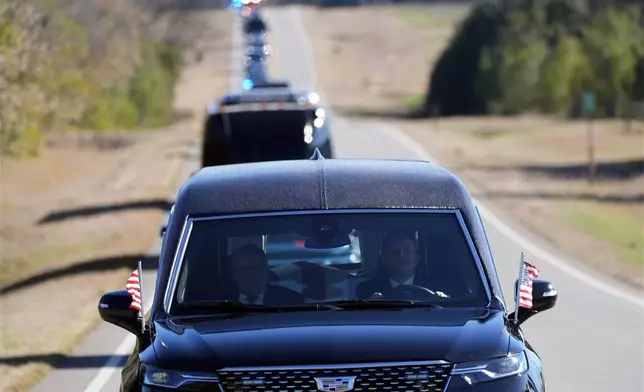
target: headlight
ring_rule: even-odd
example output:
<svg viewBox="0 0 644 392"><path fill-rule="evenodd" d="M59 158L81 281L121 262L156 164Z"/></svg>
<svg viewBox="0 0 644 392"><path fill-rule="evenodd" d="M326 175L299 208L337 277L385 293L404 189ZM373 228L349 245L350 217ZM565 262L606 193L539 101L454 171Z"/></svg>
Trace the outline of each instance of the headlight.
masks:
<svg viewBox="0 0 644 392"><path fill-rule="evenodd" d="M314 105L318 103L320 99L320 95L315 92L310 92L312 93L309 93L307 98L308 98L309 103L314 104Z"/></svg>
<svg viewBox="0 0 644 392"><path fill-rule="evenodd" d="M313 140L313 127L310 125L312 124L307 123L304 127L304 139L305 143L310 144Z"/></svg>
<svg viewBox="0 0 644 392"><path fill-rule="evenodd" d="M507 356L479 362L472 362L457 364L452 372L453 375L460 375L469 384L473 384L500 379L524 373L528 368L527 358L525 352L515 353Z"/></svg>
<svg viewBox="0 0 644 392"><path fill-rule="evenodd" d="M179 389L183 391L197 391L202 390L205 384L215 384L219 382L218 378L215 374L202 372L183 371L163 369L143 364L141 367L142 383L147 386L151 386L172 389Z"/></svg>

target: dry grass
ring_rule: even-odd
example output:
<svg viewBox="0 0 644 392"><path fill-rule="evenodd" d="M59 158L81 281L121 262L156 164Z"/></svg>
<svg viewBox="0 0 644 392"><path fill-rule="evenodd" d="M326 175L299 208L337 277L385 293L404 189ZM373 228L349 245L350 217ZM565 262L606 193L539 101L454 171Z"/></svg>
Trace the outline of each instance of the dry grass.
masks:
<svg viewBox="0 0 644 392"><path fill-rule="evenodd" d="M625 124L620 121L602 121L594 124L599 180L592 185L586 181L584 165L587 160L586 137L587 123L534 116L502 118L481 117L417 120L405 118L408 108L415 105L425 90L431 66L446 45L453 30L445 21L459 21L463 13L452 8L443 17L444 5L414 7L414 12L386 7L373 7L333 10L303 8L304 25L308 27L315 54L320 83L338 112L357 121L368 118L386 122L397 127L422 144L445 165L481 191L476 195L509 212L520 222L557 246L591 265L635 286L644 287L644 241L642 191L644 187L644 123L634 124L630 133L624 132Z"/></svg>
<svg viewBox="0 0 644 392"><path fill-rule="evenodd" d="M203 61L188 63L177 86L175 108L185 114L182 120L165 129L151 130L127 138L128 143L117 149L78 148L65 142L49 148L37 159L4 161L2 178L2 219L0 230L2 245L2 268L0 272L0 305L2 317L0 328L0 390L25 391L47 374L55 365L55 359L67 354L100 320L96 311L96 302L102 293L122 286L130 270L154 243L161 221L173 199L180 169L199 141L202 121L207 101L224 93L228 86L230 17L221 11L204 11L194 16L207 21L209 29L203 30L195 43L204 53ZM186 56L189 60L197 57L187 48Z"/></svg>

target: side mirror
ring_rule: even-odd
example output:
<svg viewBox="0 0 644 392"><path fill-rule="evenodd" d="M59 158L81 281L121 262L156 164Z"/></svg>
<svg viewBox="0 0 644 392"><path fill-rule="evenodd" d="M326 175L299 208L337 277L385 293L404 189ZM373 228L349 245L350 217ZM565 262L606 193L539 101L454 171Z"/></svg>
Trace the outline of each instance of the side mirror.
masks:
<svg viewBox="0 0 644 392"><path fill-rule="evenodd" d="M125 290L109 292L103 295L100 300L98 306L100 317L105 321L120 327L137 336L141 336L141 322L138 316L138 311L129 307L131 303L132 299L129 293Z"/></svg>
<svg viewBox="0 0 644 392"><path fill-rule="evenodd" d="M518 310L518 323L521 324L534 315L554 307L557 301L558 293L554 286L554 284L548 281L542 280L533 280L532 293L533 297L532 301L533 307L530 309L520 307ZM515 296L518 291L519 285L519 279L515 283Z"/></svg>

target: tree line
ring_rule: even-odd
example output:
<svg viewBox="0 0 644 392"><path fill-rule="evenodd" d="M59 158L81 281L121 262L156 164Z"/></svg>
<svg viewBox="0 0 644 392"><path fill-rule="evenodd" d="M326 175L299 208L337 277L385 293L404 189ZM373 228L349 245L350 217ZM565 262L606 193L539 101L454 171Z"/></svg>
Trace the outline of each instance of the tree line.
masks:
<svg viewBox="0 0 644 392"><path fill-rule="evenodd" d="M624 115L629 102L644 100L644 6L641 0L484 0L476 4L458 28L456 33L432 70L424 105L427 113L438 112L442 115L515 114L529 111L564 114L575 117L583 113L583 93L591 90L596 96L597 115L610 117Z"/></svg>
<svg viewBox="0 0 644 392"><path fill-rule="evenodd" d="M98 130L129 129L165 124L173 115L173 92L180 65L178 48L172 41L172 23L161 14L160 7L179 0L140 1L136 2L95 0L1 0L0 5L0 155L33 155L39 152L43 136L48 132L60 130Z"/></svg>

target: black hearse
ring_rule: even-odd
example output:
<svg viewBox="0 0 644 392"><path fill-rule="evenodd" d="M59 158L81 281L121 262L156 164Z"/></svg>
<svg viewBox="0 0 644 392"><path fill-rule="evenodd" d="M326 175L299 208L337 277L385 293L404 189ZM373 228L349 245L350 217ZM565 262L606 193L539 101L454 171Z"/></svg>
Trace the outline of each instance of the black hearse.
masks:
<svg viewBox="0 0 644 392"><path fill-rule="evenodd" d="M541 360L524 336L520 325L530 317L555 305L558 296L551 282L533 280L532 308L507 309L486 235L476 206L460 180L445 169L426 162L385 160L323 159L317 152L311 160L277 161L202 168L182 187L174 205L163 240L155 289L143 333L136 311L129 309L130 297L126 291L109 292L99 300L100 317L137 335L137 345L122 373L122 391L329 391L421 391L425 392L488 391L545 391ZM330 265L306 260L277 264L264 252L267 240L285 234L301 236L300 246L313 249L337 248L355 243L360 249L360 260L334 258Z"/></svg>
<svg viewBox="0 0 644 392"><path fill-rule="evenodd" d="M331 139L330 122L325 110L319 103L319 95L313 91L298 91L291 88L288 83L278 82L255 83L248 91L230 92L220 99L209 104L204 123L201 144L201 167L243 163L280 160L308 159L317 148L327 157L332 157L333 151Z"/></svg>

